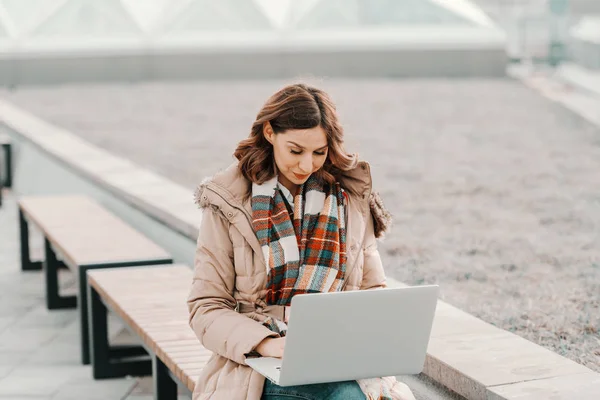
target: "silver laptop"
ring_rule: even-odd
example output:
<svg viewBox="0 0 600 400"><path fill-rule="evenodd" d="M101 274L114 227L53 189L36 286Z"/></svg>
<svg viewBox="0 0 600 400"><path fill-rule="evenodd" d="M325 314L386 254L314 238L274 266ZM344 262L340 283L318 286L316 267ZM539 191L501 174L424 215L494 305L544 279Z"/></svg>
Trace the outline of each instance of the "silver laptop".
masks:
<svg viewBox="0 0 600 400"><path fill-rule="evenodd" d="M293 297L283 359L263 357L245 359L248 365L279 386L287 386L351 380L366 378L420 373L423 368L437 301L439 287L435 285L412 287L300 295Z"/></svg>

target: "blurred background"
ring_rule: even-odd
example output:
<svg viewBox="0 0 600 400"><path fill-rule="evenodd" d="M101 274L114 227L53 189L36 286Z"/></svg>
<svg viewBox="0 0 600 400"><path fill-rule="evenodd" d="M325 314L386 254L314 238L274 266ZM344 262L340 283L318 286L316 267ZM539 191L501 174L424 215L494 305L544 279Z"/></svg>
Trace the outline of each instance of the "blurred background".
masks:
<svg viewBox="0 0 600 400"><path fill-rule="evenodd" d="M224 0L219 2L195 0L105 0L1 0L0 5L0 84L9 87L31 84L82 81L136 81L153 79L236 78L269 78L311 73L330 76L468 76L501 74L504 54L510 62L558 63L565 60L576 60L588 66L599 67L598 53L589 47L598 39L600 3L593 0L348 0Z"/></svg>
<svg viewBox="0 0 600 400"><path fill-rule="evenodd" d="M247 136L254 117L268 96L286 83L302 81L324 88L335 100L347 135L347 148L372 164L375 184L395 218L394 228L380 245L388 275L410 284L439 283L445 301L600 372L600 127L592 121L600 121L600 0L121 0L0 0L0 97L99 146L149 168L192 190L202 179L229 165L237 142ZM582 118L570 105L584 108L590 118Z"/></svg>

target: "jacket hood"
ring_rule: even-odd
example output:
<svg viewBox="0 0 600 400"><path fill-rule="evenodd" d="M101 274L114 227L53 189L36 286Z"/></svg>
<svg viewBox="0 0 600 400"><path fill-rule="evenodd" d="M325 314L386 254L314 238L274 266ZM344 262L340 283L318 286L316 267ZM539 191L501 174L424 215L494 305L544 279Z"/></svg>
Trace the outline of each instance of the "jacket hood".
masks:
<svg viewBox="0 0 600 400"><path fill-rule="evenodd" d="M194 194L194 199L199 208L203 209L215 204L213 199L205 193L209 186L217 191L222 199L230 204L234 204L237 208L244 209L251 214L250 199L247 194L251 188L251 183L243 176L239 170L237 161L226 169L217 173L213 176L205 178L198 186ZM359 201L368 201L374 224L375 237L379 238L389 231L392 223L392 216L386 208L378 192L372 191L372 181L369 163L362 161L355 168L345 172L340 179L341 185L354 195Z"/></svg>

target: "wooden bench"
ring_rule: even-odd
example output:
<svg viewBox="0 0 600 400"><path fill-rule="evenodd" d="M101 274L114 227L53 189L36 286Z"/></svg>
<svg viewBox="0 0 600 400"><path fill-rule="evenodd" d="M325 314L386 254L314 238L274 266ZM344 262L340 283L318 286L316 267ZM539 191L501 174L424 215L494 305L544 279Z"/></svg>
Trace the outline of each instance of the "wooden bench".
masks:
<svg viewBox="0 0 600 400"><path fill-rule="evenodd" d="M2 150L2 153L0 157L3 161L3 166L0 162L0 206L2 206L2 191L3 187L10 188L12 185L12 153L10 137L6 134L0 133L0 146Z"/></svg>
<svg viewBox="0 0 600 400"><path fill-rule="evenodd" d="M42 261L32 262L29 251L29 224L33 224L43 234L45 254L43 262L46 284L46 301L48 309L75 308L79 302L81 334L81 351L83 364L90 364L87 294L86 296L86 273L89 269L172 263L172 258L166 251L88 197L76 195L72 196L26 196L18 200L22 270L42 269ZM78 296L61 296L59 292L58 270L61 266L70 268L78 278ZM124 354L128 354L129 349L123 348Z"/></svg>
<svg viewBox="0 0 600 400"><path fill-rule="evenodd" d="M186 302L192 282L192 270L184 265L141 267L107 270L88 271L88 294L90 326L93 334L90 338L92 353L93 376L97 379L111 378L131 375L129 366L109 358L111 353L107 330L107 314L109 310L120 317L134 334L138 336L151 359L145 361L148 369L152 368L155 390L155 399L164 400L177 399L178 382L191 393L202 369L213 354L202 346L188 324L189 315Z"/></svg>

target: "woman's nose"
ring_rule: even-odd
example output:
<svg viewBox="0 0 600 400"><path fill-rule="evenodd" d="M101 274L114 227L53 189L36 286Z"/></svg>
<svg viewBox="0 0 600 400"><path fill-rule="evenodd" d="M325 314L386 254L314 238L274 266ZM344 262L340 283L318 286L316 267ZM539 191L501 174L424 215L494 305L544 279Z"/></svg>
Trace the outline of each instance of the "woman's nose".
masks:
<svg viewBox="0 0 600 400"><path fill-rule="evenodd" d="M312 172L312 158L310 157L304 157L300 160L299 167L300 169L303 174L308 174Z"/></svg>

